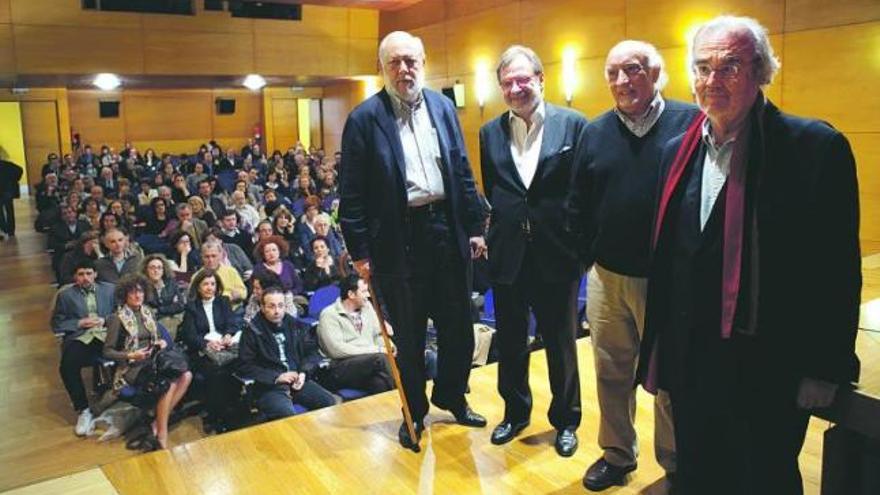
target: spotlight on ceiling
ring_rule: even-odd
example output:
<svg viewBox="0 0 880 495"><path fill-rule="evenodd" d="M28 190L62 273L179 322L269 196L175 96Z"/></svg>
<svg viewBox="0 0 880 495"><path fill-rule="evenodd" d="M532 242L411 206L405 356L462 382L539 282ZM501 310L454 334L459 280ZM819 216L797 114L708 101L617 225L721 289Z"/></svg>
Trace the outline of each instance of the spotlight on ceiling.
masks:
<svg viewBox="0 0 880 495"><path fill-rule="evenodd" d="M266 81L262 76L255 74L249 74L243 82L244 86L253 91L257 91L266 85Z"/></svg>
<svg viewBox="0 0 880 495"><path fill-rule="evenodd" d="M102 90L108 91L113 90L120 86L121 82L119 78L115 74L109 73L99 73L93 81L93 84Z"/></svg>

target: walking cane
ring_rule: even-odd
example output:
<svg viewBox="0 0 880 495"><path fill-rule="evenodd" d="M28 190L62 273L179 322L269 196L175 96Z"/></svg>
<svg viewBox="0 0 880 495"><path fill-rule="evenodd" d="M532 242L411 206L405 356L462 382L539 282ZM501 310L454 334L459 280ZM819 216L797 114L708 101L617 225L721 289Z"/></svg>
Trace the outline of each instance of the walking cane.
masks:
<svg viewBox="0 0 880 495"><path fill-rule="evenodd" d="M419 453L420 449L413 422L410 410L396 361L392 348L392 342L387 332L385 318L380 305L371 281L366 279L368 284L371 302L373 308L379 320L381 332L383 338L386 356L388 360L393 378L398 391L408 432L413 442L412 450Z"/></svg>

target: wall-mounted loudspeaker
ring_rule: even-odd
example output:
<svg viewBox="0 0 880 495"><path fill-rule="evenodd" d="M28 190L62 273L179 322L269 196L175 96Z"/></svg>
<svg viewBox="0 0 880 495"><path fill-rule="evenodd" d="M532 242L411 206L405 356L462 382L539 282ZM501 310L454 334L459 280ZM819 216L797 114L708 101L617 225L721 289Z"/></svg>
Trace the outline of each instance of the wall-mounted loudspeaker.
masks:
<svg viewBox="0 0 880 495"><path fill-rule="evenodd" d="M217 110L217 114L222 114L222 115L235 113L235 106L236 100L231 98L217 98L215 101Z"/></svg>
<svg viewBox="0 0 880 495"><path fill-rule="evenodd" d="M120 101L99 101L99 114L100 118L119 118L119 111Z"/></svg>

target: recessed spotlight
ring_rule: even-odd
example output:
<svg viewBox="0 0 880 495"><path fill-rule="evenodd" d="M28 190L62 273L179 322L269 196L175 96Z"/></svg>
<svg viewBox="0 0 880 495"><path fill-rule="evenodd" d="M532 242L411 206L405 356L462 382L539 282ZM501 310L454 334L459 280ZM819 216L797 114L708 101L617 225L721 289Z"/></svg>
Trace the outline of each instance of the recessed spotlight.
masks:
<svg viewBox="0 0 880 495"><path fill-rule="evenodd" d="M266 85L266 81L262 76L255 74L248 74L242 84L249 89L255 91L260 89Z"/></svg>
<svg viewBox="0 0 880 495"><path fill-rule="evenodd" d="M99 73L93 81L93 84L102 90L108 91L113 90L120 86L121 82L119 78L115 74L109 73Z"/></svg>

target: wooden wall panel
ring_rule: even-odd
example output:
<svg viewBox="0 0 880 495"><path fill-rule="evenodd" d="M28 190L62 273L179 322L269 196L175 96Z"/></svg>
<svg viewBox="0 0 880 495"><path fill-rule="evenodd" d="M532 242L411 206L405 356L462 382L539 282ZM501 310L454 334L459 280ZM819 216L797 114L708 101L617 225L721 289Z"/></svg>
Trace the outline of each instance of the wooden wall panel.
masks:
<svg viewBox="0 0 880 495"><path fill-rule="evenodd" d="M190 33L199 32L252 34L254 28L253 26L254 20L246 18L233 18L227 12L203 11L203 2L196 1L197 13L195 17L187 16L152 14L141 14L142 25L145 32L155 29L165 31L182 31Z"/></svg>
<svg viewBox="0 0 880 495"><path fill-rule="evenodd" d="M783 102L789 112L825 119L845 132L879 132L878 111L880 107L880 95L876 87L880 77L880 22L870 23L807 31L787 34L785 38L785 50Z"/></svg>
<svg viewBox="0 0 880 495"><path fill-rule="evenodd" d="M215 102L217 97L234 98L236 102L235 113L230 115L219 115L216 111L216 104L212 108L212 121L213 137L221 139L246 137L252 135L254 126L260 125L262 118L262 98L259 93L246 90L216 90L211 93L211 103Z"/></svg>
<svg viewBox="0 0 880 495"><path fill-rule="evenodd" d="M561 61L563 50L567 48L574 49L578 58L604 57L616 41L623 38L626 24L625 19L625 0L567 0L555 2L548 2L541 0L524 0L521 4L521 22L520 27L522 43L534 49L545 63Z"/></svg>
<svg viewBox="0 0 880 495"><path fill-rule="evenodd" d="M378 38L379 28L379 12L375 10L353 8L348 10L348 33L351 38L369 38L374 39Z"/></svg>
<svg viewBox="0 0 880 495"><path fill-rule="evenodd" d="M340 38L293 36L258 30L255 35L255 58L256 71L261 74L342 76L346 74L348 66L348 43L346 38Z"/></svg>
<svg viewBox="0 0 880 495"><path fill-rule="evenodd" d="M404 9L383 12L380 16L380 38L391 31L398 30L409 30L442 22L446 19L446 0L422 0L422 1Z"/></svg>
<svg viewBox="0 0 880 495"><path fill-rule="evenodd" d="M0 24L0 74L13 74L16 72L15 63L15 54L13 48L13 41L12 24Z"/></svg>
<svg viewBox="0 0 880 495"><path fill-rule="evenodd" d="M880 20L880 3L876 0L836 0L832 2L825 0L786 0L785 28L787 32L874 21Z"/></svg>
<svg viewBox="0 0 880 495"><path fill-rule="evenodd" d="M32 184L39 182L41 175L41 167L46 162L46 158L49 153L61 154L57 112L57 104L53 101L23 101L21 105L22 126L27 164L27 173Z"/></svg>
<svg viewBox="0 0 880 495"><path fill-rule="evenodd" d="M26 74L90 73L100 72L139 73L143 72L143 50L141 37L126 30L115 28L34 26L14 25L15 46L18 72ZM93 56L96 45L101 47L100 57Z"/></svg>
<svg viewBox="0 0 880 495"><path fill-rule="evenodd" d="M322 148L324 147L323 125L323 116L322 103L320 99L309 99L310 127L310 140L313 147Z"/></svg>
<svg viewBox="0 0 880 495"><path fill-rule="evenodd" d="M144 69L147 74L245 74L253 72L253 36L249 33L206 33L157 30L147 30L144 35Z"/></svg>
<svg viewBox="0 0 880 495"><path fill-rule="evenodd" d="M353 38L349 39L348 54L348 64L347 73L353 75L375 75L379 72L377 59L378 43L377 39L357 39Z"/></svg>
<svg viewBox="0 0 880 495"><path fill-rule="evenodd" d="M302 21L292 21L253 19L255 33L271 33L285 35L332 37L349 37L349 25L347 9L342 8L311 5L302 5Z"/></svg>
<svg viewBox="0 0 880 495"><path fill-rule="evenodd" d="M519 31L512 26L517 26L520 13L519 8L519 3L495 8L471 15L446 22L448 62L448 74L452 76L473 72L476 64L481 60L486 62L493 67L498 57L505 48L519 40Z"/></svg>
<svg viewBox="0 0 880 495"><path fill-rule="evenodd" d="M324 148L326 153L333 153L341 148L341 138L345 122L350 111L363 101L363 83L358 81L345 81L325 87L324 96L322 102L324 134Z"/></svg>
<svg viewBox="0 0 880 495"><path fill-rule="evenodd" d="M83 144L90 144L94 147L107 144L118 149L126 140L124 119L127 106L123 104L120 105L120 114L118 118L99 118L99 101L106 99L113 99L122 102L122 92L108 92L85 90L70 90L68 94L68 100L70 116L70 126L80 134Z"/></svg>
<svg viewBox="0 0 880 495"><path fill-rule="evenodd" d="M784 0L720 0L709 2L698 0L661 1L653 0L627 0L626 5L626 37L646 40L661 48L678 46L685 44L687 32L695 25L720 14L731 13L757 18L771 33L781 32L783 28L784 8Z"/></svg>
<svg viewBox="0 0 880 495"><path fill-rule="evenodd" d="M11 9L10 0L0 0L0 23L11 23Z"/></svg>
<svg viewBox="0 0 880 495"><path fill-rule="evenodd" d="M101 12L82 9L81 0L10 0L12 19L13 23L18 24L53 26L88 26L96 28L108 28L121 29L131 32L140 30L141 26L139 14L111 12Z"/></svg>
<svg viewBox="0 0 880 495"><path fill-rule="evenodd" d="M520 3L522 0L481 0L477 1L469 0L446 0L446 19L449 20L491 9L498 7L509 6L516 3Z"/></svg>
<svg viewBox="0 0 880 495"><path fill-rule="evenodd" d="M446 37L446 23L439 23L428 26L411 30L411 34L420 38L424 46L426 54L426 77L430 78L437 77L445 77L449 72ZM375 57L378 57L378 45Z"/></svg>
<svg viewBox="0 0 880 495"><path fill-rule="evenodd" d="M133 141L169 139L170 138L207 137L212 135L211 123L214 103L209 91L132 91L123 93L123 104L126 108L125 121L127 139Z"/></svg>
<svg viewBox="0 0 880 495"><path fill-rule="evenodd" d="M285 150L289 147L294 146L298 140L298 122L297 99L273 99L271 103L271 115L273 131L273 150L269 150L270 152L276 149L281 150Z"/></svg>

